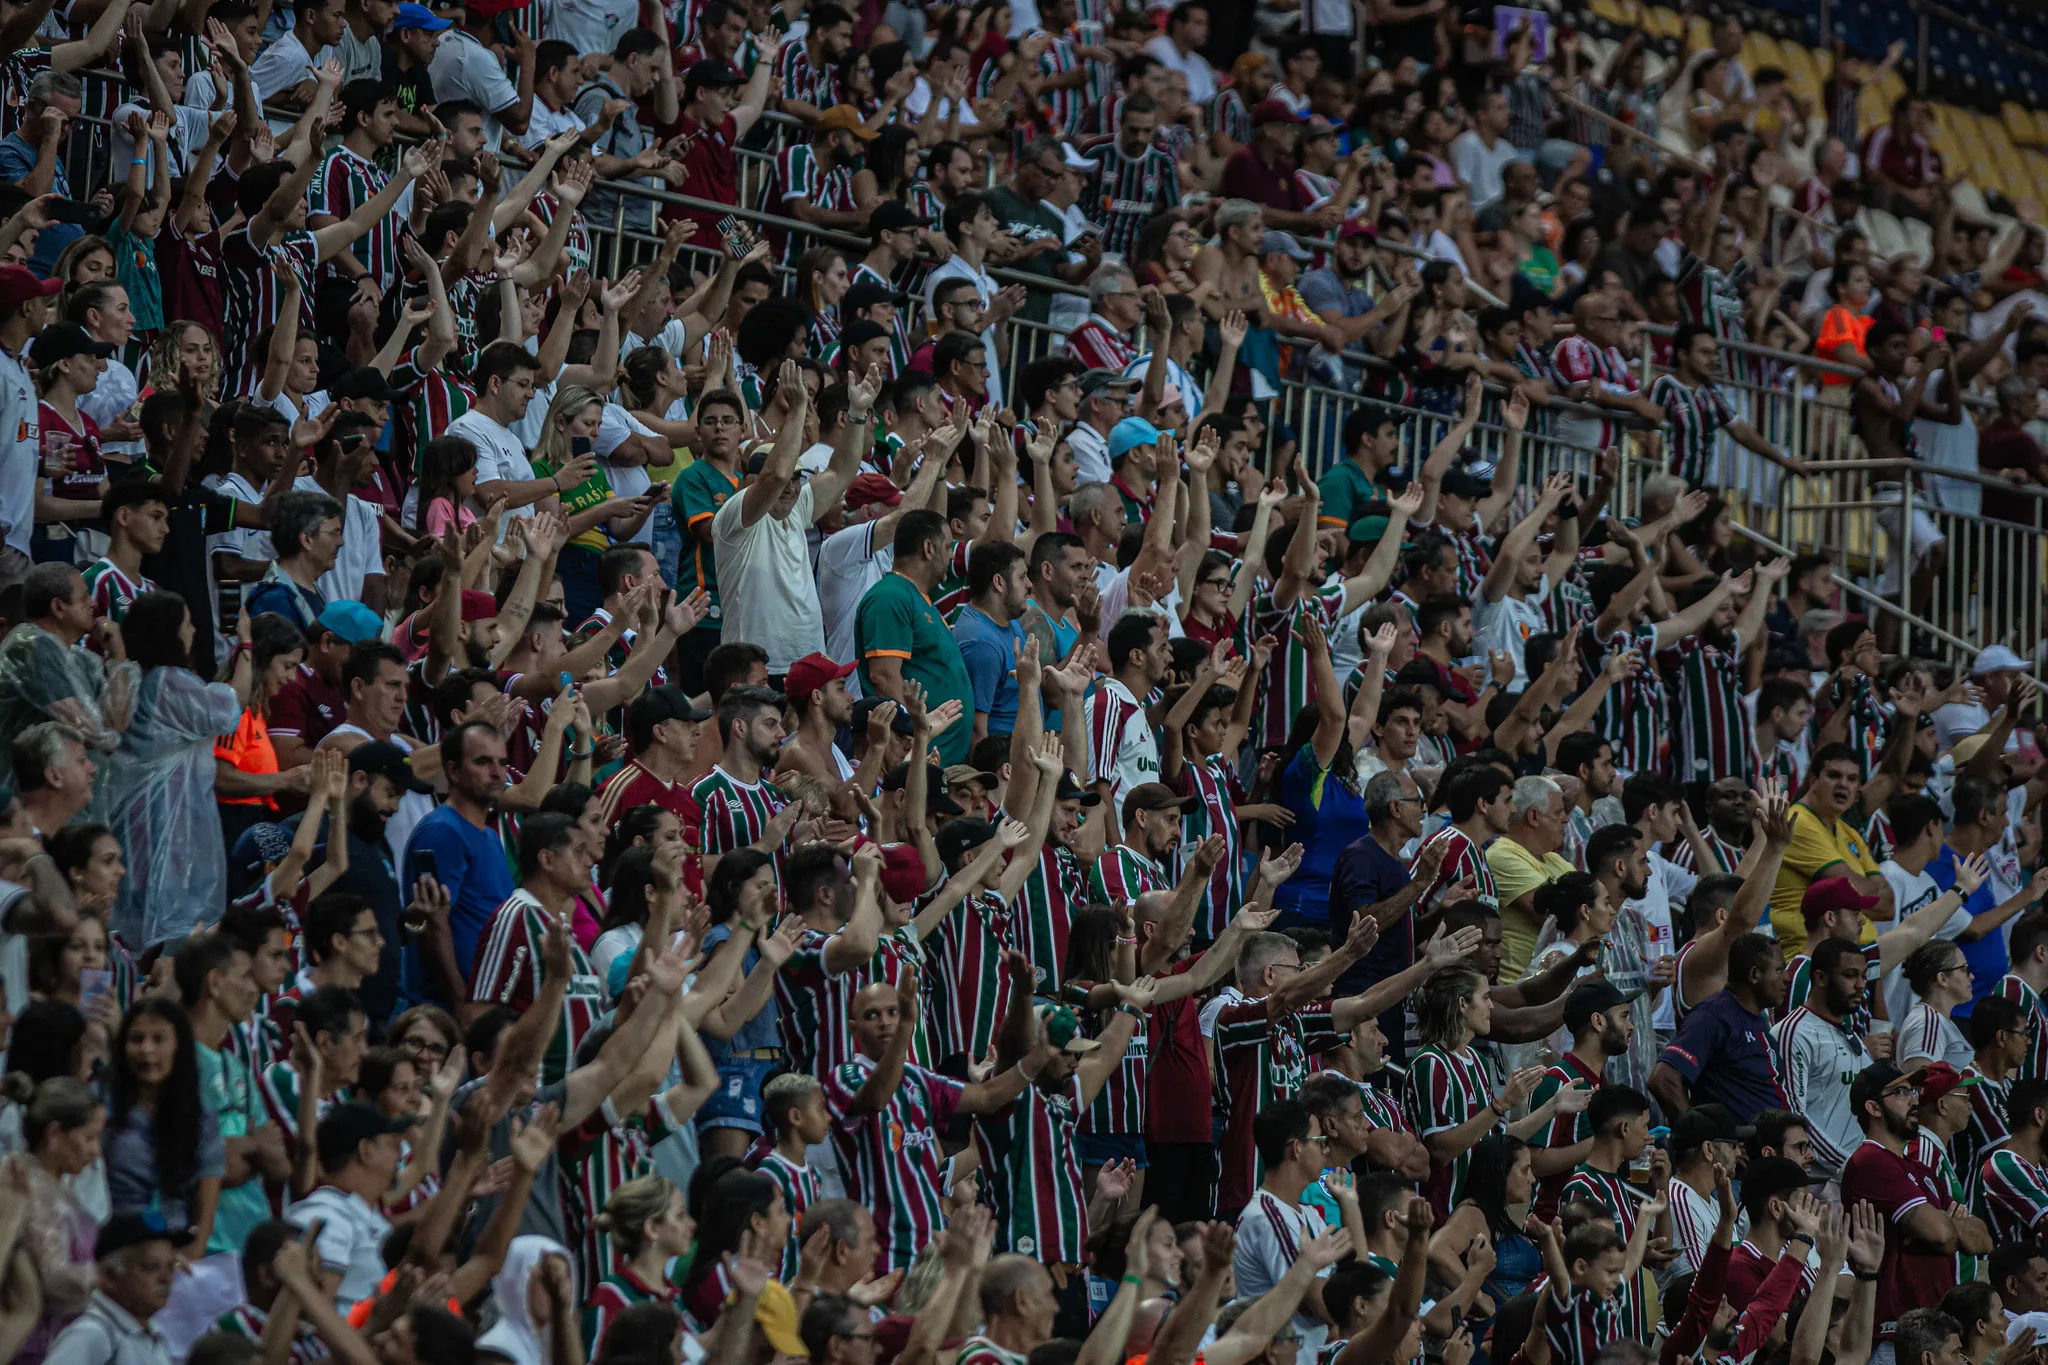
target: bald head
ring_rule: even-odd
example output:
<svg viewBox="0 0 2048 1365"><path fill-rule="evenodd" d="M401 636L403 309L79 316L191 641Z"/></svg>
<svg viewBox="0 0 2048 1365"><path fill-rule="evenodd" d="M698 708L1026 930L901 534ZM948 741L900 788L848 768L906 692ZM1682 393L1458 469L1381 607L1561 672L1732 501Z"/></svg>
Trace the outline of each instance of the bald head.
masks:
<svg viewBox="0 0 2048 1365"><path fill-rule="evenodd" d="M992 1319L1017 1315L1019 1296L1028 1293L1041 1281L1050 1282L1044 1267L1032 1257L1011 1253L991 1257L983 1273L980 1289L981 1306L985 1319Z"/></svg>

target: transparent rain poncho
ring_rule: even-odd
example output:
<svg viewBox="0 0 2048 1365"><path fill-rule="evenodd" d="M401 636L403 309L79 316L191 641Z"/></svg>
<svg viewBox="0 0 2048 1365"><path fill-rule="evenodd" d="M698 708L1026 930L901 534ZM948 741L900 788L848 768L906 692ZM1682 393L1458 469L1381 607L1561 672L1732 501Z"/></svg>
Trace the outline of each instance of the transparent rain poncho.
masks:
<svg viewBox="0 0 2048 1365"><path fill-rule="evenodd" d="M109 824L119 838L127 867L111 926L135 952L160 941L187 935L201 922L217 919L224 908L227 882L224 841L215 799L214 738L234 730L244 708L229 685L206 682L189 670L168 665L143 672L125 663L115 673L134 672L132 716L110 761Z"/></svg>
<svg viewBox="0 0 2048 1365"><path fill-rule="evenodd" d="M79 818L86 820L104 819L107 810L108 753L116 739L102 713L109 683L101 658L82 647L68 646L58 637L30 622L12 629L0 642L0 735L15 736L31 726L52 719L77 725L87 736L96 770L93 800Z"/></svg>

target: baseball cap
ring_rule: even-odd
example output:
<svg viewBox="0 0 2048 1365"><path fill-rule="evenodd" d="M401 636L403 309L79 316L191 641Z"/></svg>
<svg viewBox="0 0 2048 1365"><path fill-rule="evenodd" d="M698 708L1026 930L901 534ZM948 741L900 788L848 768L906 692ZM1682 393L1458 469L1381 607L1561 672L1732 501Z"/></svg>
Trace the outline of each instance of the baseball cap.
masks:
<svg viewBox="0 0 2048 1365"><path fill-rule="evenodd" d="M117 349L115 345L94 340L83 326L73 323L53 323L44 327L34 339L32 353L35 364L40 367L54 364L66 359L81 355L104 359L113 355Z"/></svg>
<svg viewBox="0 0 2048 1365"><path fill-rule="evenodd" d="M785 694L793 698L812 694L834 679L842 679L854 672L856 665L852 663L840 664L823 653L815 652L793 661L787 672L785 682Z"/></svg>
<svg viewBox="0 0 2048 1365"><path fill-rule="evenodd" d="M1085 1055L1099 1049L1101 1044L1082 1035L1079 1017L1069 1007L1054 1005L1042 1005L1035 1008L1035 1013L1044 1028L1048 1040L1058 1050L1076 1055Z"/></svg>
<svg viewBox="0 0 2048 1365"><path fill-rule="evenodd" d="M1538 286L1522 275L1517 275L1511 286L1509 306L1514 312L1523 313L1540 308L1555 310L1556 302Z"/></svg>
<svg viewBox="0 0 2048 1365"><path fill-rule="evenodd" d="M867 228L870 235L887 230L907 230L927 226L930 220L916 213L900 201L893 199L885 199L875 207L869 218Z"/></svg>
<svg viewBox="0 0 2048 1365"><path fill-rule="evenodd" d="M679 720L694 723L710 719L711 710L697 708L688 693L678 686L664 685L651 688L630 705L628 731L636 730L643 724L651 731L652 726L666 721Z"/></svg>
<svg viewBox="0 0 2048 1365"><path fill-rule="evenodd" d="M474 621L494 619L499 612L497 601L491 593L475 589L464 589L461 599L461 621L466 624Z"/></svg>
<svg viewBox="0 0 2048 1365"><path fill-rule="evenodd" d="M1787 1158L1774 1156L1751 1159L1743 1170L1741 1200L1753 1223L1761 1219L1767 1207L1768 1200L1825 1183L1826 1177L1822 1175L1810 1175L1795 1162Z"/></svg>
<svg viewBox="0 0 2048 1365"><path fill-rule="evenodd" d="M1284 254L1300 262L1312 261L1313 257L1291 234L1282 231L1269 229L1261 237L1259 255L1279 253Z"/></svg>
<svg viewBox="0 0 2048 1365"><path fill-rule="evenodd" d="M360 366L346 372L337 378L328 390L330 397L336 400L360 398L384 402L395 402L404 396L402 392L392 387L382 372L371 366ZM410 4L409 8L420 8Z"/></svg>
<svg viewBox="0 0 2048 1365"><path fill-rule="evenodd" d="M1099 368L1086 371L1079 379L1079 386L1083 396L1092 396L1100 393L1106 389L1120 386L1129 387L1134 386L1138 381L1111 370Z"/></svg>
<svg viewBox="0 0 2048 1365"><path fill-rule="evenodd" d="M864 732L869 719L876 708L893 699L886 697L872 696L862 698L854 704L850 725L856 733ZM906 736L915 735L915 726L907 712L899 706L890 722L893 733Z"/></svg>
<svg viewBox="0 0 2048 1365"><path fill-rule="evenodd" d="M1351 542L1359 544L1377 544L1385 535L1391 519L1384 515L1371 515L1357 519L1350 523L1347 529L1347 537Z"/></svg>
<svg viewBox="0 0 2048 1365"><path fill-rule="evenodd" d="M964 817L947 820L936 832L935 842L942 864L952 867L968 853L980 847L995 837L996 825L986 820Z"/></svg>
<svg viewBox="0 0 2048 1365"><path fill-rule="evenodd" d="M371 740L358 745L349 753L349 771L387 777L402 792L429 794L434 788L413 772L407 754L392 742Z"/></svg>
<svg viewBox="0 0 2048 1365"><path fill-rule="evenodd" d="M430 32L438 32L451 26L451 21L437 17L424 5L405 0L398 5L393 30L418 29Z"/></svg>
<svg viewBox="0 0 2048 1365"><path fill-rule="evenodd" d="M318 619L318 625L351 645L378 638L382 629L382 621L378 614L359 601L351 599L340 599L325 605Z"/></svg>
<svg viewBox="0 0 2048 1365"><path fill-rule="evenodd" d="M1124 797L1124 809L1127 815L1130 811L1189 810L1195 803L1197 798L1180 796L1163 783L1150 782L1136 785Z"/></svg>
<svg viewBox="0 0 2048 1365"><path fill-rule="evenodd" d="M1922 1103L1931 1105L1958 1088L1981 1084L1984 1078L1976 1075L1965 1075L1946 1062L1932 1061L1919 1071L1921 1099Z"/></svg>
<svg viewBox="0 0 2048 1365"><path fill-rule="evenodd" d="M249 826L236 839L231 851L231 863L253 875L268 866L282 862L289 854L293 840L293 831L280 823L266 820Z"/></svg>
<svg viewBox="0 0 2048 1365"><path fill-rule="evenodd" d="M1756 1132L1753 1126L1738 1125L1731 1112L1723 1105L1711 1103L1693 1107L1672 1124L1671 1149L1679 1153L1695 1151L1708 1141L1739 1142Z"/></svg>
<svg viewBox="0 0 2048 1365"><path fill-rule="evenodd" d="M851 351L869 342L888 337L890 332L883 325L868 318L855 318L843 325L839 338L841 345L841 354L847 356L850 365L852 361Z"/></svg>
<svg viewBox="0 0 2048 1365"><path fill-rule="evenodd" d="M897 904L908 904L924 893L929 884L921 856L914 845L908 842L881 846L883 865L880 880L884 890Z"/></svg>
<svg viewBox="0 0 2048 1365"><path fill-rule="evenodd" d="M964 809L948 795L943 781L933 781L928 784L927 811L951 818L964 815ZM909 770L909 762L898 764L887 772L882 779L881 788L885 792L906 790Z"/></svg>
<svg viewBox="0 0 2048 1365"><path fill-rule="evenodd" d="M1483 499L1492 492L1491 483L1462 468L1454 468L1445 475L1441 483L1440 493L1475 501Z"/></svg>
<svg viewBox="0 0 2048 1365"><path fill-rule="evenodd" d="M335 1105L319 1121L317 1132L318 1158L321 1166L330 1172L338 1171L352 1160L360 1143L374 1138L408 1131L416 1121L410 1118L392 1118L363 1102L351 1101Z"/></svg>
<svg viewBox="0 0 2048 1365"><path fill-rule="evenodd" d="M1108 455L1112 461L1140 446L1149 445L1157 441L1161 434L1157 427L1148 420L1134 416L1121 419L1113 426L1107 441Z"/></svg>
<svg viewBox="0 0 2048 1365"><path fill-rule="evenodd" d="M1056 800L1078 800L1083 807L1090 807L1101 804L1101 796L1090 788L1082 787L1070 769L1062 772L1056 791Z"/></svg>
<svg viewBox="0 0 2048 1365"><path fill-rule="evenodd" d="M1895 1090L1913 1088L1919 1070L1910 1075L1902 1072L1888 1061L1873 1061L1858 1073L1850 1085L1851 1112L1861 1124L1867 1104Z"/></svg>
<svg viewBox="0 0 2048 1365"><path fill-rule="evenodd" d="M902 502L903 493L884 475L870 471L857 476L849 487L844 499L848 511L853 511L874 503L879 503L892 507Z"/></svg>
<svg viewBox="0 0 2048 1365"><path fill-rule="evenodd" d="M1575 1032L1584 1028L1594 1017L1627 1002L1628 997L1605 979L1580 984L1573 987L1566 999L1563 1012L1563 1020L1567 1027Z"/></svg>
<svg viewBox="0 0 2048 1365"><path fill-rule="evenodd" d="M1249 112L1251 124L1255 129L1275 122L1297 122L1296 115L1288 105L1279 99L1270 98L1261 100L1254 104Z"/></svg>
<svg viewBox="0 0 2048 1365"><path fill-rule="evenodd" d="M863 142L877 138L878 133L867 128L858 110L847 104L838 104L825 109L812 122L812 129L831 129L851 133Z"/></svg>
<svg viewBox="0 0 2048 1365"><path fill-rule="evenodd" d="M1990 673L2004 671L2023 671L2027 666L2025 661L2015 652L2005 645L1996 644L1987 647L1978 653L1971 663L1970 672L1972 676L1982 676Z"/></svg>
<svg viewBox="0 0 2048 1365"><path fill-rule="evenodd" d="M63 288L63 281L56 279L42 279L24 266L0 266L0 308L15 308L32 299L49 297L58 293Z"/></svg>
<svg viewBox="0 0 2048 1365"><path fill-rule="evenodd" d="M978 781L986 788L994 788L1000 784L996 774L977 768L970 762L946 767L942 774L942 782L949 788L958 784L970 781Z"/></svg>
<svg viewBox="0 0 2048 1365"><path fill-rule="evenodd" d="M746 79L726 61L715 59L706 59L693 64L685 74L686 87L718 86L727 87L743 85Z"/></svg>
<svg viewBox="0 0 2048 1365"><path fill-rule="evenodd" d="M1338 240L1357 237L1376 237L1377 234L1372 226L1363 219L1354 217L1346 220L1341 224L1336 234Z"/></svg>
<svg viewBox="0 0 2048 1365"><path fill-rule="evenodd" d="M95 1259L102 1259L133 1246L155 1241L183 1242L188 1234L185 1228L169 1225L160 1213L153 1211L125 1211L112 1214L98 1229L94 1252Z"/></svg>
<svg viewBox="0 0 2048 1365"><path fill-rule="evenodd" d="M1867 911L1878 904L1878 898L1858 892L1846 876L1818 878L1810 884L1802 896L1801 908L1803 915L1809 919L1817 919L1830 912L1841 910Z"/></svg>
<svg viewBox="0 0 2048 1365"><path fill-rule="evenodd" d="M798 1329L799 1317L791 1292L778 1281L770 1280L765 1284L756 1304L754 1317L764 1336L779 1354L809 1358L809 1352ZM737 1299L738 1292L735 1288L728 1297L729 1302Z"/></svg>
<svg viewBox="0 0 2048 1365"><path fill-rule="evenodd" d="M900 308L907 304L908 296L902 291L893 289L882 283L871 279L863 279L850 286L842 298L842 316L850 316L854 311L880 303L890 303Z"/></svg>

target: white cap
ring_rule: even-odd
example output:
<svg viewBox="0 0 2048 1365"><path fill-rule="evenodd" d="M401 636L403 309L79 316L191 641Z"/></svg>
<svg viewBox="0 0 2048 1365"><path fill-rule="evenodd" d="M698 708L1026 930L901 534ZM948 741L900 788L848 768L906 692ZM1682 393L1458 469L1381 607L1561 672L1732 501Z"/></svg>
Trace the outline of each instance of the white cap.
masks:
<svg viewBox="0 0 2048 1365"><path fill-rule="evenodd" d="M1970 670L1971 676L1983 676L1991 673L2005 671L2024 671L2027 665L2023 659L2005 645L1991 645L1980 651L1971 664Z"/></svg>
<svg viewBox="0 0 2048 1365"><path fill-rule="evenodd" d="M1071 169L1092 170L1098 165L1097 159L1084 158L1072 143L1063 140L1061 146L1065 165Z"/></svg>

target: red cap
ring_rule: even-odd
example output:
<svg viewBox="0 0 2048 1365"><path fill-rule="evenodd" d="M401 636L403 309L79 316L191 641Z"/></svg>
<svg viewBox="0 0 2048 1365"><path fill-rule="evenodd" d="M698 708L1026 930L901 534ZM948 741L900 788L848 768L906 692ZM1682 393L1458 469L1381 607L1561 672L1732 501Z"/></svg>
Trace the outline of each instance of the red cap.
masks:
<svg viewBox="0 0 2048 1365"><path fill-rule="evenodd" d="M1803 894L1801 909L1805 918L1814 921L1831 912L1844 910L1867 911L1878 904L1878 897L1866 895L1857 891L1850 879L1844 876L1819 878L1812 882Z"/></svg>
<svg viewBox="0 0 2048 1365"><path fill-rule="evenodd" d="M921 856L913 844L900 843L881 846L883 861L881 884L892 900L900 904L912 903L927 890L929 882Z"/></svg>
<svg viewBox="0 0 2048 1365"><path fill-rule="evenodd" d="M1254 104L1249 112L1251 125L1255 128L1274 122L1298 122L1295 112L1283 101L1274 98L1262 99Z"/></svg>
<svg viewBox="0 0 2048 1365"><path fill-rule="evenodd" d="M63 281L59 279L42 279L24 266L11 265L0 267L0 307L17 308L29 300L53 296L63 288Z"/></svg>
<svg viewBox="0 0 2048 1365"><path fill-rule="evenodd" d="M784 689L786 695L793 698L810 695L834 679L843 679L855 670L856 665L852 663L841 665L822 653L812 653L793 662L787 671Z"/></svg>
<svg viewBox="0 0 2048 1365"><path fill-rule="evenodd" d="M1948 1063L1939 1061L1931 1061L1919 1069L1921 1098L1923 1104L1934 1104L1954 1090L1965 1084L1977 1084L1980 1078L1964 1076Z"/></svg>
<svg viewBox="0 0 2048 1365"><path fill-rule="evenodd" d="M461 619L464 624L475 621L493 619L499 614L499 608L494 595L480 590L463 590L461 601Z"/></svg>
<svg viewBox="0 0 2048 1365"><path fill-rule="evenodd" d="M849 512L877 503L892 507L900 503L903 493L887 476L873 472L861 473L854 479L844 496L845 506Z"/></svg>
<svg viewBox="0 0 2048 1365"><path fill-rule="evenodd" d="M1335 235L1339 240L1362 236L1377 238L1377 234L1373 226L1362 219L1353 217L1343 222Z"/></svg>

